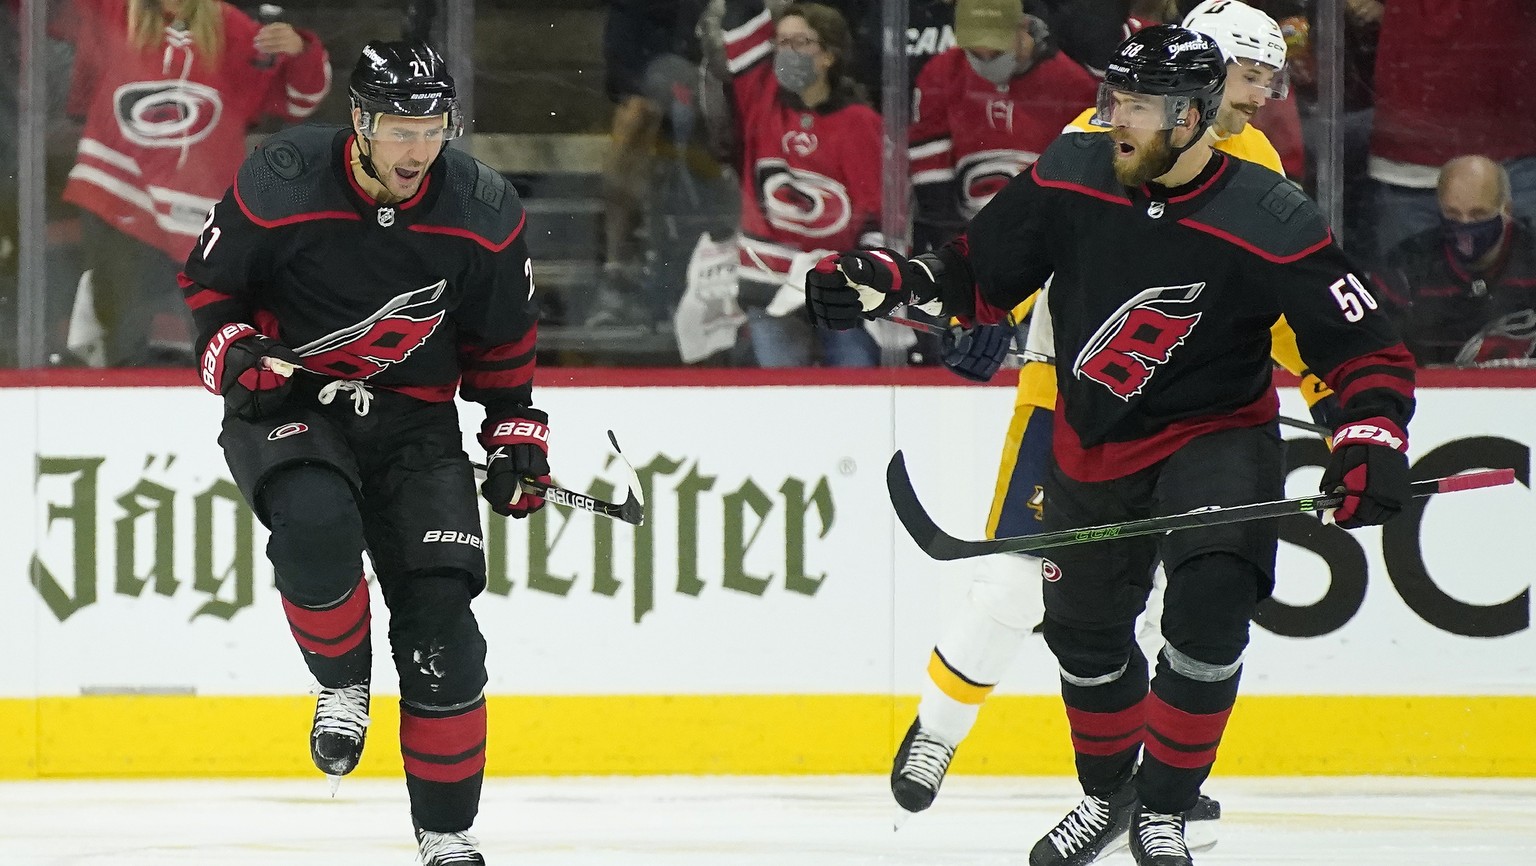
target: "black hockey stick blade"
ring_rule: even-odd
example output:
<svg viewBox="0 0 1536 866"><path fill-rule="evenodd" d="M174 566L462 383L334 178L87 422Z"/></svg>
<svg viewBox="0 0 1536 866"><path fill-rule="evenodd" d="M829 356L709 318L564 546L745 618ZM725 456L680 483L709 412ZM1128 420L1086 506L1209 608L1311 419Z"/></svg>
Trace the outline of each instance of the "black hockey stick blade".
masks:
<svg viewBox="0 0 1536 866"><path fill-rule="evenodd" d="M1186 513L1053 532L979 540L963 540L945 533L929 516L915 494L902 452L897 450L887 468L887 484L896 515L921 550L935 560L948 561L1002 553L1019 553L1104 540L1149 535L1200 527L1324 511L1341 505L1345 496L1339 493L1235 506L1211 506ZM1514 483L1512 468L1480 471L1412 483L1411 487L1414 498Z"/></svg>
<svg viewBox="0 0 1536 866"><path fill-rule="evenodd" d="M624 502L616 504L554 485L524 477L519 484L525 493L543 497L549 503L570 507L619 520L637 526L643 524L643 509L636 501L633 490Z"/></svg>

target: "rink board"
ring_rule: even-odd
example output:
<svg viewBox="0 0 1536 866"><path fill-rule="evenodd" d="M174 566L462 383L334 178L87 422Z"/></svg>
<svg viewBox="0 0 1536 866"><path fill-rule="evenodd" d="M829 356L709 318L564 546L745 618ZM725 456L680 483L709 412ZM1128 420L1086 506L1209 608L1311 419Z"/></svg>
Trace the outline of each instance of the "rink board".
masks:
<svg viewBox="0 0 1536 866"><path fill-rule="evenodd" d="M538 398L553 417L552 462L564 487L621 499L626 475L609 455L603 430L613 428L644 479L650 520L639 530L552 507L529 521L486 523L491 585L475 608L490 645L492 774L880 772L911 716L928 651L973 573L1012 567L1007 560L938 564L924 558L893 520L882 476L890 452L902 447L920 495L943 527L963 537L980 533L1012 400L1011 389L907 384L830 387L549 387ZM0 545L0 653L0 778L309 774L303 742L312 709L308 678L288 635L263 554L264 534L235 495L216 444L218 401L187 387L0 387L8 446L0 454L7 544ZM1536 775L1536 637L1532 633L1528 539L1536 529L1536 507L1526 487L1536 426L1536 389L1424 388L1411 444L1416 471L1427 477L1480 467L1514 467L1522 484L1440 498L1391 528L1348 533L1300 519L1284 531L1276 601L1254 629L1241 700L1220 755L1223 773ZM1040 640L1030 640L957 759L956 772L1070 773L1053 660ZM365 774L399 773L393 700L378 698ZM390 695L383 603L375 604L376 693ZM1301 464L1289 477L1293 495L1314 489L1320 468ZM1320 444L1306 440L1291 449L1298 464L1318 460ZM479 409L468 407L465 428L478 426Z"/></svg>

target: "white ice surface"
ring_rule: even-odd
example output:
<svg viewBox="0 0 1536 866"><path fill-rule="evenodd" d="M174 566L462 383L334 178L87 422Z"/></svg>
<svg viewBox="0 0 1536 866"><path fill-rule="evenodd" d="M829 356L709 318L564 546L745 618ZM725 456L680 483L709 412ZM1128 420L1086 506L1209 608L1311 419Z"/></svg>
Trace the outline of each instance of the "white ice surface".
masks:
<svg viewBox="0 0 1536 866"><path fill-rule="evenodd" d="M882 777L559 779L493 780L487 784L476 834L493 866L1023 866L1029 846L1077 800L1075 785L1067 779L959 777L949 779L936 806L892 832L894 808ZM328 798L323 777L311 781L39 782L0 784L0 865L17 866L208 864L223 866L406 866L414 861L402 781L347 779L335 801ZM1536 866L1536 780L1358 778L1264 779L1218 777L1205 786L1224 806L1217 848L1196 858L1197 864L1321 864L1325 866ZM1127 853L1101 862L1129 866Z"/></svg>

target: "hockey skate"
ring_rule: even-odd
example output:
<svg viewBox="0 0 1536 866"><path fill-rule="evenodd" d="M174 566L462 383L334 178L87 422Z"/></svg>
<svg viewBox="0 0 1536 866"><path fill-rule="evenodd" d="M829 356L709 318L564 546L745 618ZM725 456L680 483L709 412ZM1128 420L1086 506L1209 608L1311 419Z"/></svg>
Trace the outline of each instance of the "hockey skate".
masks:
<svg viewBox="0 0 1536 866"><path fill-rule="evenodd" d="M934 801L955 751L954 747L923 731L920 726L920 720L915 719L904 738L894 758L891 779L891 789L894 797L905 812L914 813L927 809Z"/></svg>
<svg viewBox="0 0 1536 866"><path fill-rule="evenodd" d="M1031 849L1029 866L1084 866L1095 861L1107 850L1120 844L1129 827L1136 804L1136 792L1133 780L1127 780L1107 797L1088 795Z"/></svg>
<svg viewBox="0 0 1536 866"><path fill-rule="evenodd" d="M330 777L333 797L342 777L355 769L361 757L369 724L370 685L366 683L332 689L322 687L318 689L318 699L310 736L311 754L315 766Z"/></svg>
<svg viewBox="0 0 1536 866"><path fill-rule="evenodd" d="M438 833L417 828L416 832L421 866L483 866L486 862L478 849L478 842L466 832Z"/></svg>
<svg viewBox="0 0 1536 866"><path fill-rule="evenodd" d="M1185 815L1159 813L1137 808L1130 836L1130 847L1137 866L1192 866L1192 857L1185 839Z"/></svg>
<svg viewBox="0 0 1536 866"><path fill-rule="evenodd" d="M1217 842L1217 832L1221 815L1221 802L1201 793L1198 798L1196 805L1184 812L1186 844L1191 852L1203 852L1214 848ZM1129 846L1129 835L1121 837L1114 843L1105 849L1101 857L1123 850Z"/></svg>

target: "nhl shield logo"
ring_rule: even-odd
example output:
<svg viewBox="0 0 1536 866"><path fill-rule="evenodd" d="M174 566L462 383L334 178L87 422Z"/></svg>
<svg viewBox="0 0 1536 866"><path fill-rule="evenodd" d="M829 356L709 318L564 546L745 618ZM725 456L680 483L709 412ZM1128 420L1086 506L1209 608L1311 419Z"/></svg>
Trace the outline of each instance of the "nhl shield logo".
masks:
<svg viewBox="0 0 1536 866"><path fill-rule="evenodd" d="M377 212L377 218L378 224L382 227L387 227L392 226L395 221L396 212L394 208L390 207L380 207Z"/></svg>
<svg viewBox="0 0 1536 866"><path fill-rule="evenodd" d="M1149 204L1147 211L1148 216L1153 219L1161 218L1164 214L1165 210L1165 206L1164 202L1158 201L1154 201Z"/></svg>

